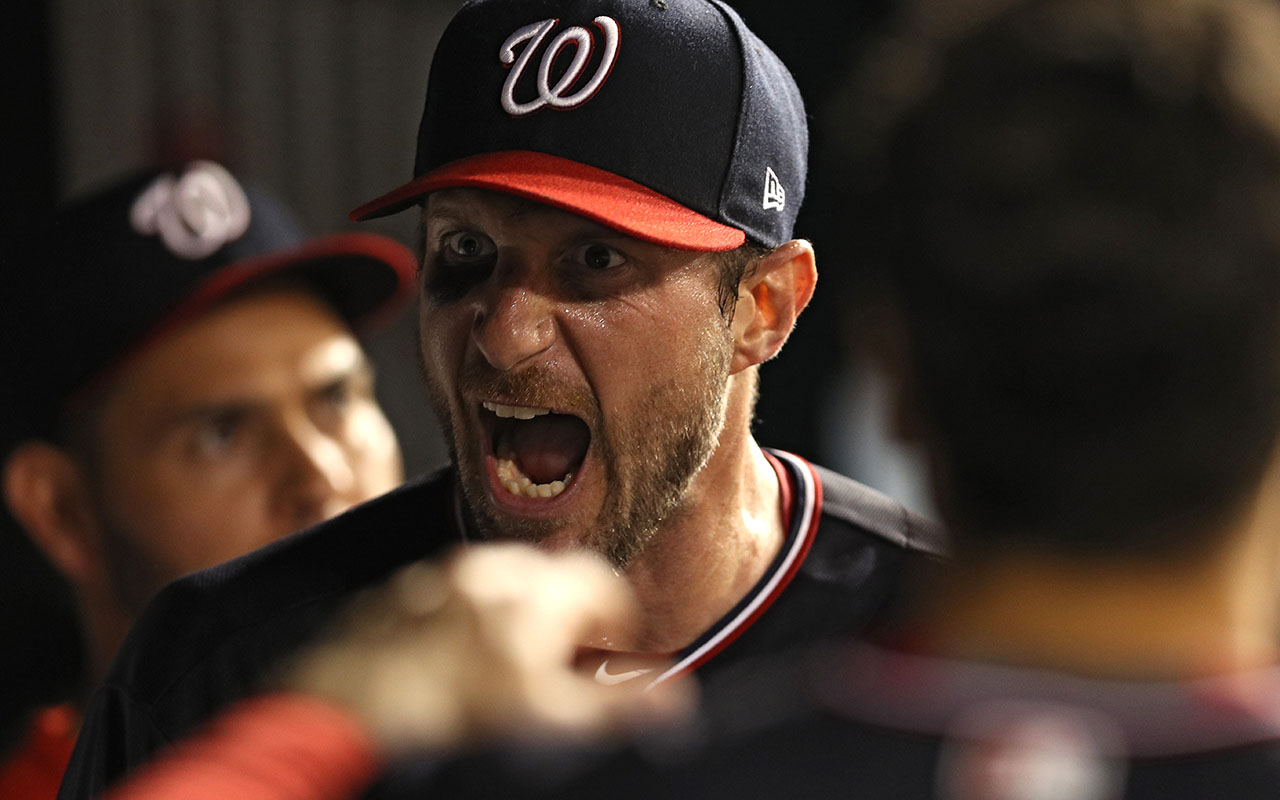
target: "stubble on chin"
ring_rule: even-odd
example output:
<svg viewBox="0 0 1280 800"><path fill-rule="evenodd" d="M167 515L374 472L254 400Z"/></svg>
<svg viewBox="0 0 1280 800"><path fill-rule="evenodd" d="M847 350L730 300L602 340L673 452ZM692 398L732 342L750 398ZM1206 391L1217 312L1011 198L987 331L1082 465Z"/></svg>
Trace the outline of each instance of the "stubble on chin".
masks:
<svg viewBox="0 0 1280 800"><path fill-rule="evenodd" d="M623 570L650 542L665 521L682 512L691 484L716 450L725 419L727 378L733 343L724 337L707 337L690 370L649 387L640 400L615 422L604 418L594 397L588 400L596 410L591 447L604 471L605 498L597 515L589 521L530 519L507 514L495 508L488 494L489 479L481 456L459 440L459 430L468 423L455 423L451 406L442 386L423 369L429 400L440 424L463 491L464 513L471 534L484 541L517 540L540 547L572 525L579 530L570 538L607 559L616 569ZM459 383L474 393L502 395L523 404L582 409L588 403L580 395L565 403L552 399L573 392L546 375L533 371L497 378L465 372Z"/></svg>

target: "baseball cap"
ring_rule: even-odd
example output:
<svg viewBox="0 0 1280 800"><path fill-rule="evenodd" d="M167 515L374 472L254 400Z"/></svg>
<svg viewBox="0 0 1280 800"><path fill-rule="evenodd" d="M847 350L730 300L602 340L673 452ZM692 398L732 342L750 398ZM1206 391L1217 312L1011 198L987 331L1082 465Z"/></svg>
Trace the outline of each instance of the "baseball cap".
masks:
<svg viewBox="0 0 1280 800"><path fill-rule="evenodd" d="M632 236L676 248L708 251L733 249L748 240L773 248L789 240L804 191L808 138L804 107L793 78L777 56L748 29L736 12L719 0L474 0L463 7L444 31L432 61L412 180L352 211L351 219L365 219L398 211L421 201L428 192L447 187L476 187L512 193L576 213Z"/></svg>
<svg viewBox="0 0 1280 800"><path fill-rule="evenodd" d="M268 278L284 277L318 293L356 330L397 309L411 295L416 259L406 246L383 236L360 232L308 238L279 203L262 191L244 188L222 165L198 160L177 171L149 170L118 181L55 212L47 228L27 234L5 264L6 298L4 305L7 419L0 426L0 456L23 439L54 434L62 412L82 401L149 343L234 293Z"/></svg>

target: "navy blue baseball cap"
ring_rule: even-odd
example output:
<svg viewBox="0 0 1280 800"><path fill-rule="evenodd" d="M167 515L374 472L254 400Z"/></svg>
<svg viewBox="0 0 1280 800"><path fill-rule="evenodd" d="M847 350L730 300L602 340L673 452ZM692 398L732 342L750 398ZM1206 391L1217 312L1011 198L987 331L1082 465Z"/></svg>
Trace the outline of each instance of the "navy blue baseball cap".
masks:
<svg viewBox="0 0 1280 800"><path fill-rule="evenodd" d="M279 203L263 192L244 188L221 165L201 160L176 171L151 170L136 174L61 208L44 229L29 232L17 247L10 247L4 268L5 294L3 305L7 418L0 425L0 447L12 446L27 438L53 436L62 414L82 404L120 368L153 341L235 293L274 277L286 278L322 297L356 330L398 309L412 294L416 260L409 249L390 238L362 232L308 237Z"/></svg>
<svg viewBox="0 0 1280 800"><path fill-rule="evenodd" d="M472 0L461 9L444 32L433 58L412 180L351 212L352 220L381 216L421 202L427 193L447 187L476 187L511 193L576 213L632 236L676 248L709 251L728 250L749 241L773 248L789 240L804 191L808 138L804 107L793 78L777 56L748 29L736 12L719 0Z"/></svg>

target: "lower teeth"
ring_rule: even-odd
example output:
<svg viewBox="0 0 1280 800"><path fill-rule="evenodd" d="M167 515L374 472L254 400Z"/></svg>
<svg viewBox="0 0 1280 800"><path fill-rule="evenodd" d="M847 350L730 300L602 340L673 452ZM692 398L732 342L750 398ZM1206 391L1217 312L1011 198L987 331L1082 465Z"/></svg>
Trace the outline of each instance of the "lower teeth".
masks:
<svg viewBox="0 0 1280 800"><path fill-rule="evenodd" d="M534 498L549 498L557 496L562 493L573 477L571 473L567 473L562 479L543 484L534 483L528 477L521 474L518 468L512 460L498 458L497 463L497 474L502 485L510 494Z"/></svg>

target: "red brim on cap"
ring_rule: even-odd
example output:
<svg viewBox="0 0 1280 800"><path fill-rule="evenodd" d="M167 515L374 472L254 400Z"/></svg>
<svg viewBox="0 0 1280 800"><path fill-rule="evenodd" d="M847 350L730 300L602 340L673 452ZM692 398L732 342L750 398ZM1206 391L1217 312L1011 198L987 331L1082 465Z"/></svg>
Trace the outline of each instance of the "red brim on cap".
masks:
<svg viewBox="0 0 1280 800"><path fill-rule="evenodd" d="M450 162L351 211L351 220L361 220L392 213L412 205L429 192L444 188L463 187L487 189L520 196L577 214L638 239L680 249L703 251L726 251L742 245L746 239L744 232L698 213L653 190L615 174L571 160L532 151L505 151L478 155Z"/></svg>
<svg viewBox="0 0 1280 800"><path fill-rule="evenodd" d="M236 290L272 275L296 271L310 283L328 288L337 311L357 330L376 326L401 308L413 292L418 260L409 248L397 241L377 234L355 232L315 237L296 247L239 261L208 277L198 290L177 306L166 320L175 322L200 312Z"/></svg>

